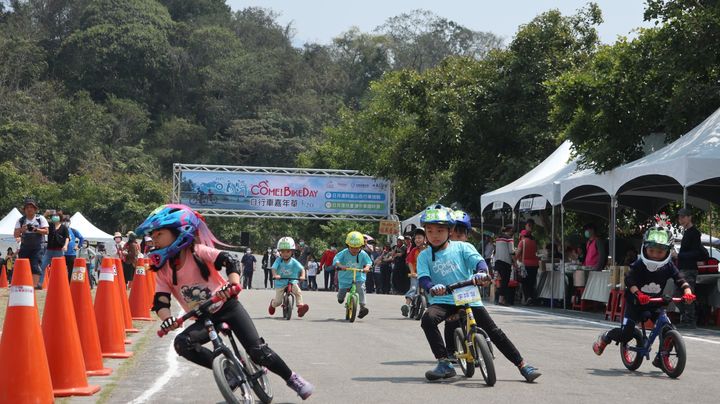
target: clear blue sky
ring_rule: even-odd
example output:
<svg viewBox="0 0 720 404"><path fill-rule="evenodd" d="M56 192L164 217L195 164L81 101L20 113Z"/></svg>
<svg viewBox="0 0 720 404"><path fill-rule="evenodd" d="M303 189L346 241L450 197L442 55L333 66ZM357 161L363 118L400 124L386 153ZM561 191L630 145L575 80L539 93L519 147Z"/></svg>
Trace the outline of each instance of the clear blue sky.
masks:
<svg viewBox="0 0 720 404"><path fill-rule="evenodd" d="M281 14L277 21L284 25L291 23L295 31L294 44L299 46L307 42L326 44L330 43L332 39L353 26L358 26L362 32L370 32L376 27L383 24L386 19L414 9L426 9L476 31L489 31L502 37L506 44L512 39L519 25L529 22L537 15L550 9L556 8L566 15L574 14L576 10L587 4L588 0L484 0L358 0L354 1L334 0L227 0L227 4L234 10L254 6L272 9ZM605 43L612 43L621 35L633 37L632 30L641 26L648 27L653 25L643 21L644 0L595 0L603 12L604 23L599 27L600 39Z"/></svg>

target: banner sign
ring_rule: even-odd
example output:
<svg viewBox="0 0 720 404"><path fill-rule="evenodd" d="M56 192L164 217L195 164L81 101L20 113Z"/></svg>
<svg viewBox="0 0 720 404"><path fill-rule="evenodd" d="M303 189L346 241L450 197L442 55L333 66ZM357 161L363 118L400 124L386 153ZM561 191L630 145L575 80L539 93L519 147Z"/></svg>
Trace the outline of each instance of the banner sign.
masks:
<svg viewBox="0 0 720 404"><path fill-rule="evenodd" d="M521 212L525 211L545 210L547 202L546 198L542 197L535 197L533 198L528 198L520 200L519 209Z"/></svg>
<svg viewBox="0 0 720 404"><path fill-rule="evenodd" d="M209 209L326 214L344 214L374 216L388 216L390 212L391 187L389 181L363 176L343 176L230 172L183 170L181 174L180 193L180 202L195 209Z"/></svg>
<svg viewBox="0 0 720 404"><path fill-rule="evenodd" d="M400 222L396 221L384 220L379 221L379 229L378 233L385 235L399 235Z"/></svg>
<svg viewBox="0 0 720 404"><path fill-rule="evenodd" d="M492 205L492 210L498 210L502 209L504 205L503 201L494 201Z"/></svg>

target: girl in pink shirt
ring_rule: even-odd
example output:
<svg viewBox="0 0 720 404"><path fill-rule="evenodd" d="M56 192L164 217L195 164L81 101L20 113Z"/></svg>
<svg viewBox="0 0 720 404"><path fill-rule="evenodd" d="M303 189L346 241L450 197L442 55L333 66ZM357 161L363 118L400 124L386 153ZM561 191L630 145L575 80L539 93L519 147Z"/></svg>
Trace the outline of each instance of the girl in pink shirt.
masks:
<svg viewBox="0 0 720 404"><path fill-rule="evenodd" d="M212 308L211 320L218 326L224 322L229 325L253 361L282 377L293 390L304 400L312 394L314 387L297 374L291 371L284 361L271 349L259 335L249 315L237 298L230 298L229 289L233 286L239 288L240 277L236 261L229 253L214 249L214 243L220 243L212 234L201 216L185 205L171 204L158 207L135 231L138 235L151 235L154 246L148 253L152 269L157 272L157 282L153 308L162 321L161 329L168 331L175 329L177 325L170 309L170 299L173 295L185 311L191 310L214 294L223 299ZM178 355L207 368L212 368L213 352L202 346L210 340L207 331L201 322L195 322L175 337L174 345ZM219 269L226 267L228 281L221 276Z"/></svg>

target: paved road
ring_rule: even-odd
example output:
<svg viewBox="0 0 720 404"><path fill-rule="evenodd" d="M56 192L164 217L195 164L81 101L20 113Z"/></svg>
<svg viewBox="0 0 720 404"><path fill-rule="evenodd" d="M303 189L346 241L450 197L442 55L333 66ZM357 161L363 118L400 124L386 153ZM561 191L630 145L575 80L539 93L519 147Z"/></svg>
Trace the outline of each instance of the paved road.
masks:
<svg viewBox="0 0 720 404"><path fill-rule="evenodd" d="M341 321L344 312L332 293L324 292L305 292L306 300L311 308L305 318L287 321L267 315L266 307L273 291L261 290L242 291L241 299L248 308L261 334L291 367L316 385L316 392L309 401L320 403L372 403L463 402L480 399L486 402L549 403L682 402L715 403L720 393L718 365L720 360L720 334L712 331L685 332L689 355L686 371L679 380L672 380L646 362L634 374L624 369L616 346L610 346L602 357L595 357L590 347L600 330L609 328L610 323L560 315L543 311L490 306L489 311L529 362L539 367L544 375L533 384L525 383L516 368L499 354L495 362L499 380L494 388L486 387L479 375L471 379L456 377L447 381L428 383L423 373L435 364L418 322L400 318L401 297L369 295L369 316L352 324ZM158 403L214 403L223 401L209 370L195 366L174 354L171 337L160 339L150 335L158 323L145 327L148 340L133 366L127 368L107 401L113 403L139 402ZM277 376L271 375L276 403L299 402L298 398ZM95 401L90 399L72 398L71 402Z"/></svg>

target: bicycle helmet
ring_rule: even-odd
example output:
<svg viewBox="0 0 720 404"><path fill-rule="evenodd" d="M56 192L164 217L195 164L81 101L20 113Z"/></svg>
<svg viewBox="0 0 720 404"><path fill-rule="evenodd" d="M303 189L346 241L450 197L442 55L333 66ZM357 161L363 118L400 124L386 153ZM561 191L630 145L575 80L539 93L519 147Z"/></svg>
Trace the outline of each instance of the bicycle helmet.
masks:
<svg viewBox="0 0 720 404"><path fill-rule="evenodd" d="M455 221L456 227L464 228L467 232L472 228L470 216L465 212L461 210L452 210L452 216Z"/></svg>
<svg viewBox="0 0 720 404"><path fill-rule="evenodd" d="M354 248L358 248L363 247L365 243L365 238L364 240L363 234L357 231L352 231L347 234L345 242L348 247Z"/></svg>
<svg viewBox="0 0 720 404"><path fill-rule="evenodd" d="M419 234L425 236L426 236L425 229L422 227L418 227L414 230L413 235L413 237Z"/></svg>
<svg viewBox="0 0 720 404"><path fill-rule="evenodd" d="M663 225L669 225L669 223L664 216L656 216L656 225L648 229L644 234L641 252L641 259L650 272L654 272L661 267L667 264L671 259L671 251L674 241L674 237L672 231ZM646 253L647 248L656 248L665 251L665 255L663 259L659 260L655 260L648 257Z"/></svg>
<svg viewBox="0 0 720 404"><path fill-rule="evenodd" d="M296 246L294 239L290 237L284 237L280 238L277 244L277 250L295 250Z"/></svg>
<svg viewBox="0 0 720 404"><path fill-rule="evenodd" d="M157 269L161 268L169 258L175 257L182 249L190 245L194 242L201 220L192 209L184 205L176 204L168 204L157 207L135 231L136 234L146 235L155 230L165 228L170 230L176 234L176 239L172 244L164 248L158 249L154 249L148 252L147 257L150 261L151 265Z"/></svg>
<svg viewBox="0 0 720 404"><path fill-rule="evenodd" d="M452 216L452 210L440 204L436 204L427 207L422 213L420 218L420 222L421 226L425 226L427 224L436 224L443 225L447 226L451 228L455 225L455 221Z"/></svg>

